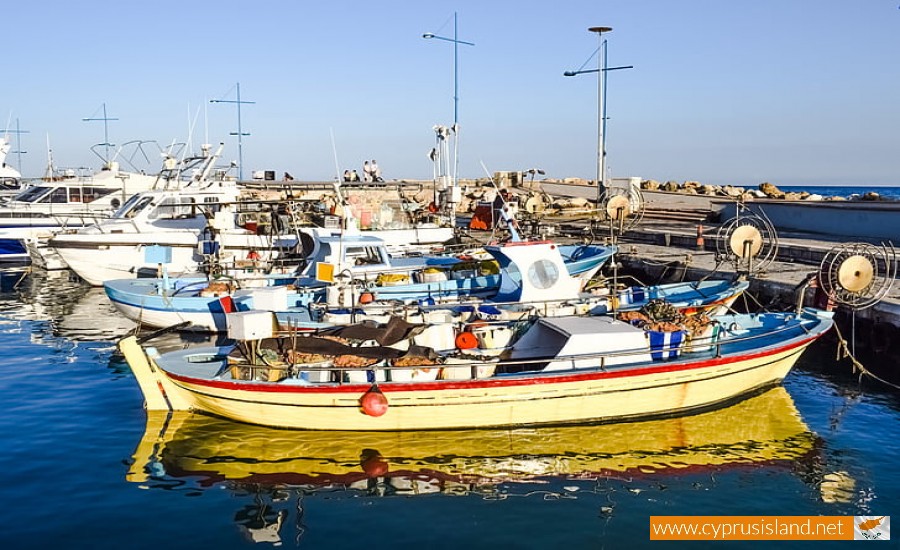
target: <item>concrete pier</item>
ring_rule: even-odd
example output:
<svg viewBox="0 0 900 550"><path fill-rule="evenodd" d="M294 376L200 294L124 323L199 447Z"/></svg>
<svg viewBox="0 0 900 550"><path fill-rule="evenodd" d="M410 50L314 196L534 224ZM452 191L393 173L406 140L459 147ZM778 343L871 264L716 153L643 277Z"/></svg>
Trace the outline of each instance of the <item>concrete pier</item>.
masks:
<svg viewBox="0 0 900 550"><path fill-rule="evenodd" d="M697 224L667 220L645 223L633 230L626 232L619 241L622 252L619 259L623 266L651 277L681 277L691 279L714 276L718 273L725 275L735 274L735 266L729 262L721 263L717 257L716 236L719 226L703 223L703 248L698 247ZM795 291L810 274L816 273L822 260L833 248L850 241L816 235L793 232L778 236L778 252L776 258L764 271L751 278L751 292L762 301L776 301L795 303ZM857 318L878 323L887 323L900 330L900 285L895 284L884 300L867 309L856 311ZM813 290L807 290L804 302L811 305Z"/></svg>

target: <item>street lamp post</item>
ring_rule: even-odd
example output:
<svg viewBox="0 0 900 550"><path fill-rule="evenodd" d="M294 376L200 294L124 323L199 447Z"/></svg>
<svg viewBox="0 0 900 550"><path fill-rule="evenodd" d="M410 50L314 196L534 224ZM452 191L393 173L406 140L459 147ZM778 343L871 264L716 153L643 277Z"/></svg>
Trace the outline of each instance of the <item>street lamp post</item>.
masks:
<svg viewBox="0 0 900 550"><path fill-rule="evenodd" d="M237 105L237 132L230 132L230 135L238 137L238 156L239 180L243 180L242 142L242 137L251 135L249 133L245 133L242 131L241 120L241 104L255 104L255 101L245 101L241 100L240 91L240 85L238 81L236 84L236 100L228 100L218 99L210 100L210 103L233 103Z"/></svg>
<svg viewBox="0 0 900 550"><path fill-rule="evenodd" d="M454 127L458 122L458 48L459 44L474 46L475 44L471 42L463 41L458 39L457 13L454 11L454 33L453 38L440 36L433 33L423 33L423 39L434 39L452 42L454 46L454 119Z"/></svg>
<svg viewBox="0 0 900 550"><path fill-rule="evenodd" d="M453 173L454 186L458 173L458 98L458 47L460 44L474 46L474 43L460 40L458 38L457 13L454 11L454 31L453 38L445 37L429 32L422 35L424 39L434 39L446 41L453 43L454 51L454 112L453 125L452 129L455 135L454 144L454 175Z"/></svg>
<svg viewBox="0 0 900 550"><path fill-rule="evenodd" d="M606 165L605 133L606 111L605 94L606 84L605 75L607 71L633 68L633 66L606 67L606 40L602 38L602 34L612 31L612 27L590 27L587 31L596 33L598 37L598 47L596 52L598 57L598 65L596 69L565 71L563 75L569 77L589 73L598 73L598 134L597 157L597 168L598 202L606 187Z"/></svg>

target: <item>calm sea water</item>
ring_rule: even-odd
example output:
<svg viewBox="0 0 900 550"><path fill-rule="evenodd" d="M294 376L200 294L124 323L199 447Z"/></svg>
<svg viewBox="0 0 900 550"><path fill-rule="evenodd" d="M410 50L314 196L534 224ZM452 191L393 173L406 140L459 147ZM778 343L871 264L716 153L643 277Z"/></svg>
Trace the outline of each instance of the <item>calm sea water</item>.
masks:
<svg viewBox="0 0 900 550"><path fill-rule="evenodd" d="M0 360L2 501L7 503L0 538L2 548L343 548L606 548L649 547L649 515L882 515L899 514L900 397L868 382L860 387L846 365L835 365L832 346L824 343L809 351L781 388L713 413L663 421L558 429L391 434L318 434L257 428L197 415L147 416L134 378L114 349L114 341L132 327L107 304L102 292L62 278L7 272L0 274ZM180 346L203 338L168 336L163 346Z"/></svg>
<svg viewBox="0 0 900 550"><path fill-rule="evenodd" d="M874 192L879 194L882 198L892 200L900 200L900 187L892 186L885 186L881 187L875 186L779 186L779 189L786 191L808 192L812 194L818 194L825 197L834 196L850 198L854 195L862 195L868 192Z"/></svg>

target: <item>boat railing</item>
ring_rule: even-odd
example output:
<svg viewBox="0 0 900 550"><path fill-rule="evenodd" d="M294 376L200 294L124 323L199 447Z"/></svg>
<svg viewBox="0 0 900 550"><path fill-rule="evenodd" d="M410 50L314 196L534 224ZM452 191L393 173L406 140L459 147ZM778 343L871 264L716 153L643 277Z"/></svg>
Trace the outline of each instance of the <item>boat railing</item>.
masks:
<svg viewBox="0 0 900 550"><path fill-rule="evenodd" d="M356 383L436 380L439 369L468 369L470 376L451 378L455 380L464 380L521 375L557 375L598 369L607 371L630 367L652 354L673 355L668 359L654 359L654 362L677 362L680 355L706 353L711 357L721 357L724 346L738 349L757 350L811 334L811 325L818 324L819 320L802 314L793 320L788 312L783 326L768 329L761 325L743 327L735 321L715 321L717 330L691 340L690 344L678 343L654 345L649 341L644 347L612 351L520 358L502 358L496 355L478 355L478 350L473 350L473 355L440 356L438 360L417 364L395 365L391 360L377 360L366 366L337 366L326 360L317 364L285 363L275 366L268 363L256 365L246 363L241 366L282 369L285 376L298 377L303 373L321 373L320 377L312 376L317 382ZM789 335L787 339L772 338L784 334ZM544 370L552 362L553 370ZM416 378L416 371L423 373ZM632 357L634 361L623 360ZM365 379L359 376L365 372Z"/></svg>

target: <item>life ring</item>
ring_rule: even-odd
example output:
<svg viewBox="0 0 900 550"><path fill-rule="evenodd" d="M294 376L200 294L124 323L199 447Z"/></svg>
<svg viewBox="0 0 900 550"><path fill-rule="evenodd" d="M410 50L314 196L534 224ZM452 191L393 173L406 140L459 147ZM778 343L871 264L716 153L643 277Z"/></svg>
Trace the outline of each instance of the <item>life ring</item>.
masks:
<svg viewBox="0 0 900 550"><path fill-rule="evenodd" d="M455 344L457 348L461 350L472 349L476 348L478 345L478 341L476 337L473 333L465 331L458 334L455 339Z"/></svg>

